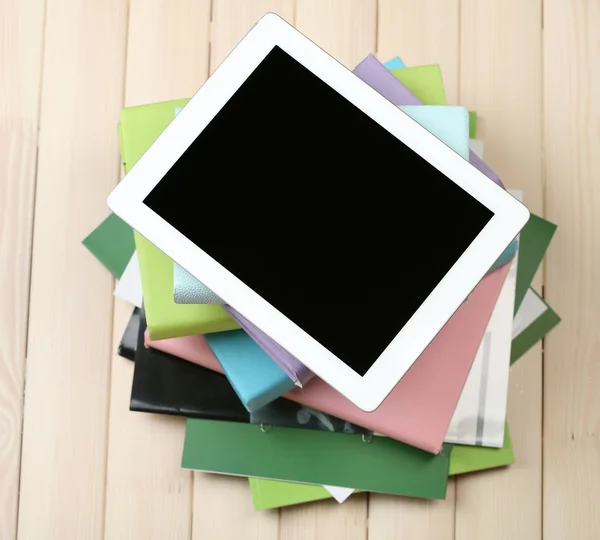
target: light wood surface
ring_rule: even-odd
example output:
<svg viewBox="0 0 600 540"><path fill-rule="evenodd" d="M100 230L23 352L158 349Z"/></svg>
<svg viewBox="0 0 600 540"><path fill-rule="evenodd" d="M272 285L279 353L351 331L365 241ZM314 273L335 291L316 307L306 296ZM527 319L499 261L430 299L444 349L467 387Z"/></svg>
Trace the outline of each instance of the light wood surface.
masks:
<svg viewBox="0 0 600 540"><path fill-rule="evenodd" d="M0 0L0 540L124 540L215 539L298 540L307 539L432 540L595 540L600 535L600 357L600 31L599 0L102 0ZM384 61L398 54L410 65L440 63L449 102L478 110L478 132L486 144L486 159L509 187L523 190L527 205L560 227L535 285L564 319L560 326L511 370L509 417L517 462L507 469L460 477L450 482L446 502L427 502L380 495L354 496L341 506L331 500L272 512L253 511L247 481L180 470L183 421L128 412L132 366L114 353L131 308L112 298L113 280L80 242L106 215L105 197L121 176L116 128L121 107L190 96L262 14L272 11L280 14L350 68L371 51Z"/></svg>

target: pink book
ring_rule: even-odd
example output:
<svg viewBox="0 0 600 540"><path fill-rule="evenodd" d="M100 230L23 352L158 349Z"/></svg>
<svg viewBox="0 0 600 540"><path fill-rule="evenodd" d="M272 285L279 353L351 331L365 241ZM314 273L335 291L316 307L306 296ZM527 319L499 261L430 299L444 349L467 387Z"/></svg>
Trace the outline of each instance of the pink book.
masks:
<svg viewBox="0 0 600 540"><path fill-rule="evenodd" d="M153 348L167 353L182 359L223 374L223 370L203 336L197 335L154 341L150 339L147 328L144 336L145 346Z"/></svg>
<svg viewBox="0 0 600 540"><path fill-rule="evenodd" d="M469 296L468 301L461 306L377 410L371 413L364 412L316 376L303 388L298 388L288 393L284 397L343 419L381 434L435 454L439 453L450 422L508 271L508 264L484 278ZM152 342L147 340L148 345L205 367L222 372L214 356L206 352L207 344L200 335Z"/></svg>

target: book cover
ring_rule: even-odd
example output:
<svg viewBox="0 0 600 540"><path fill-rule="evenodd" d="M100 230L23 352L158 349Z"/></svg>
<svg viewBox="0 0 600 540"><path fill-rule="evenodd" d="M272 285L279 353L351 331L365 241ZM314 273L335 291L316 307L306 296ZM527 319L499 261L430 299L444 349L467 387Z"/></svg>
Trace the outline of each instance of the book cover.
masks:
<svg viewBox="0 0 600 540"><path fill-rule="evenodd" d="M397 69L401 69L406 67L404 63L400 58L400 57L397 56L384 63L384 66L389 70Z"/></svg>
<svg viewBox="0 0 600 540"><path fill-rule="evenodd" d="M142 314L140 319L135 356L133 381L130 404L130 410L140 412L164 414L191 417L197 417L249 422L249 414L240 402L228 381L224 376L208 368L197 365L161 351L145 346L145 321Z"/></svg>
<svg viewBox="0 0 600 540"><path fill-rule="evenodd" d="M272 509L326 499L333 496L324 486L250 477L249 482L254 506L256 510ZM512 444L507 425L504 438L505 442L501 449L491 448L455 445L450 455L449 476L457 475L510 465L515 461Z"/></svg>
<svg viewBox="0 0 600 540"><path fill-rule="evenodd" d="M538 216L531 214L529 221L522 230L519 236L519 241L522 247L517 275L517 286L515 294L515 304L514 309L516 314L525 296L544 257L557 228L556 225Z"/></svg>
<svg viewBox="0 0 600 540"><path fill-rule="evenodd" d="M518 255L512 261L508 275L502 287L498 300L486 329L481 343L449 426L444 442L500 448L504 445L504 440L511 346Z"/></svg>
<svg viewBox="0 0 600 540"><path fill-rule="evenodd" d="M250 347L242 349L238 346L238 342L244 339L245 334L244 330L234 330L236 331L213 333L205 336L206 341L240 399L248 411L252 412L257 410L295 388L295 383L279 367L274 360L264 353L257 344L253 342Z"/></svg>
<svg viewBox="0 0 600 540"><path fill-rule="evenodd" d="M558 314L530 287L526 293L520 306L515 316L513 327L511 353L511 364L515 362L551 331L561 320Z"/></svg>
<svg viewBox="0 0 600 540"><path fill-rule="evenodd" d="M82 242L85 247L96 257L103 266L108 269L115 278L120 279L135 250L133 231L124 221L114 214L111 214L86 237Z"/></svg>
<svg viewBox="0 0 600 540"><path fill-rule="evenodd" d="M212 410L203 395L194 391L197 377L207 379L206 371L194 367L203 365L213 371L220 371L220 364L209 354L198 353L198 341L188 337L160 341L160 345L170 344L168 348L172 354L162 357L147 354L148 348L141 357L142 361L136 367L138 379L144 384L136 385L132 394L135 409L141 412L171 414L181 416L218 418L229 421L266 423L261 421L261 411L249 415L236 403L237 399L231 391L225 394L225 399ZM505 437L505 443L502 454L496 449L455 446L450 456L450 470L457 474L485 468L497 467L512 462L506 457L513 454L510 439ZM275 424L283 420L284 425L331 432L330 425L339 432L369 434L369 430L365 430L353 425L349 431L341 419L321 413L317 419L319 423L300 421L289 416L289 410L295 415L301 408L297 404L283 400L272 403L271 412L267 411L270 423ZM127 357L131 353L135 355L138 347L139 325L145 326L140 310L135 310L121 343L127 343ZM175 361L174 354L186 356L189 362L189 367L185 367L182 362ZM147 349L150 342L146 331L143 342L139 340L140 348L145 344ZM179 387L184 388L182 392L171 391ZM136 334L134 341L131 335L134 327ZM197 386L201 388L205 385L201 380ZM457 464L452 464L456 458Z"/></svg>
<svg viewBox="0 0 600 540"><path fill-rule="evenodd" d="M451 447L447 447L436 456L383 437L367 438L363 435L324 432L315 430L274 427L267 429L263 426L230 422L196 419L188 419L181 467L217 473L293 481L312 484L339 486L386 493L432 499L445 499Z"/></svg>
<svg viewBox="0 0 600 540"><path fill-rule="evenodd" d="M177 305L173 299L173 263L167 256L135 231L134 237L137 253L146 315L150 336L154 339L162 339L197 334L230 330L239 327L220 305ZM121 151L126 173L153 143L175 116L176 108L183 106L188 100L176 100L167 102L122 109L121 115Z"/></svg>

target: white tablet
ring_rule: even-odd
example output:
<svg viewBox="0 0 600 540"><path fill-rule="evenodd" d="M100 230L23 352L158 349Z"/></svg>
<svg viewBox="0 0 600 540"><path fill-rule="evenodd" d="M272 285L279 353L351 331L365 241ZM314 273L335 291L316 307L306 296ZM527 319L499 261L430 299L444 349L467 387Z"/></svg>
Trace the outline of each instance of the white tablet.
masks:
<svg viewBox="0 0 600 540"><path fill-rule="evenodd" d="M528 220L529 214L524 206L278 16L270 14L262 18L205 83L109 197L109 208L342 394L366 412L376 409L449 319Z"/></svg>

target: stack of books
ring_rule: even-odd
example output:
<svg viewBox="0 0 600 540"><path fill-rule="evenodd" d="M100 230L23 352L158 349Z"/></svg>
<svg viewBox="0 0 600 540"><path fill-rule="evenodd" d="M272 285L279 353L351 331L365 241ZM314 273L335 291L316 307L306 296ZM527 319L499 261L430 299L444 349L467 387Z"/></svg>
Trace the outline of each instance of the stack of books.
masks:
<svg viewBox="0 0 600 540"><path fill-rule="evenodd" d="M509 368L561 320L530 285L557 227L535 214L474 291L376 411L367 414L324 382L196 279L115 215L110 215L82 242L118 280L114 295L131 304L134 311L119 346L119 356L135 362L130 409L140 413L185 416L187 420L181 467L213 473L248 477L255 509L274 508L332 497L341 503L358 490L432 499L445 499L448 477L512 464L515 459L506 417ZM439 65L407 66L397 57L383 64L371 54L353 69L356 75L501 186L503 183L484 161L484 141L477 138L477 112L447 104ZM185 105L187 99L123 108L118 128L123 167L126 174ZM215 202L198 200L198 213L203 205Z"/></svg>

